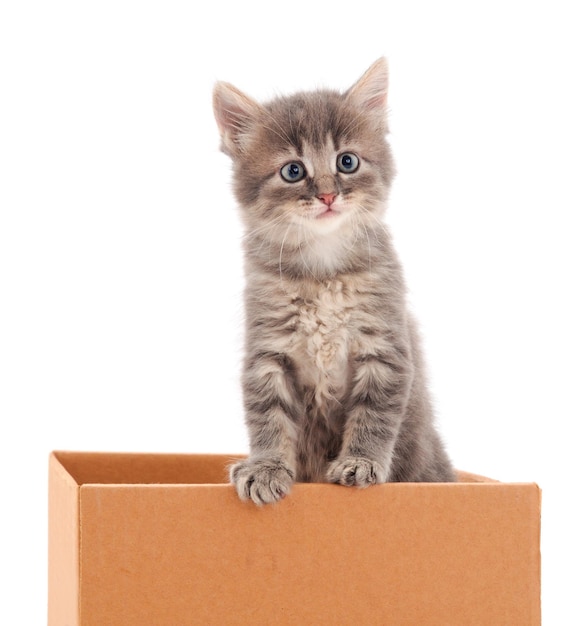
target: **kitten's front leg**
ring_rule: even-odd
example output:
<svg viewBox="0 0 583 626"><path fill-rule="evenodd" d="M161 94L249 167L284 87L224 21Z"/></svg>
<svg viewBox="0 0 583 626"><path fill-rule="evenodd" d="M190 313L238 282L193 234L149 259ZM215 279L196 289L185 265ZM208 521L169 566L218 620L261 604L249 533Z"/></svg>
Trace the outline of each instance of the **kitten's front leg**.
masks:
<svg viewBox="0 0 583 626"><path fill-rule="evenodd" d="M392 455L409 395L411 382L411 365L403 350L392 350L386 354L365 354L355 358L355 372L341 451L337 459L329 465L327 475L328 481L349 486L365 487L372 484L386 482L390 476Z"/></svg>
<svg viewBox="0 0 583 626"><path fill-rule="evenodd" d="M250 439L250 457L231 467L230 476L240 498L244 500L250 499L258 505L276 502L289 493L295 477L295 462L296 424L298 409L298 400L293 378L293 367L290 359L284 354L266 351L256 353L247 361L243 378L243 388L246 412L246 418Z"/></svg>

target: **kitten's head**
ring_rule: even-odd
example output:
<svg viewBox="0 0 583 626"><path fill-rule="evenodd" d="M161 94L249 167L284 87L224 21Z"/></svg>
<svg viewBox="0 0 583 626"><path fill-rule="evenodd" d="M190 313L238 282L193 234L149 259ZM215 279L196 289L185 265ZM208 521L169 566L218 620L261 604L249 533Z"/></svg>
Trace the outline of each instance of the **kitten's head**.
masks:
<svg viewBox="0 0 583 626"><path fill-rule="evenodd" d="M386 104L388 81L387 63L380 58L346 93L320 90L278 98L261 105L228 83L217 83L214 93L214 110L222 140L222 149L233 159L236 196L243 210L243 217L249 231L262 229L264 238L299 245L305 239L329 238L331 234L349 239L357 230L373 226L382 212L393 173L392 161L387 141Z"/></svg>

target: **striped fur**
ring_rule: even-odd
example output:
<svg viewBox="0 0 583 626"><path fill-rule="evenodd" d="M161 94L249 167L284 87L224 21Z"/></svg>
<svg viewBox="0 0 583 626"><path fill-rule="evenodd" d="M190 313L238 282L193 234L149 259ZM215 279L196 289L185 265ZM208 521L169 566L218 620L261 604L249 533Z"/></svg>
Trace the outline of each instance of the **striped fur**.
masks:
<svg viewBox="0 0 583 626"><path fill-rule="evenodd" d="M294 481L329 482L360 486L389 481L454 481L454 472L435 429L415 327L405 305L405 289L401 268L382 218L394 169L386 134L387 66L382 58L346 93L323 90L279 98L265 104L257 103L227 83L217 83L214 94L214 108L224 150L233 160L235 189L246 231L244 242L246 269L246 356L242 378L251 456L231 468L231 478L240 496L260 504L277 501L288 493ZM291 162L301 165L306 176L290 183L284 179L280 171ZM342 172L337 165L340 156L348 153L359 160L354 172Z"/></svg>

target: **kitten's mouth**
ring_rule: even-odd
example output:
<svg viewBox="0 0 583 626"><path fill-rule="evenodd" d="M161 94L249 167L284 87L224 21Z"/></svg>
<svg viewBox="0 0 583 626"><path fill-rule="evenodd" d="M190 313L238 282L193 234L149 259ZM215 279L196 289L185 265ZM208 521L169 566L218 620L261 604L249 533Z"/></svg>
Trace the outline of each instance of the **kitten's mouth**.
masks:
<svg viewBox="0 0 583 626"><path fill-rule="evenodd" d="M338 211L332 208L328 207L317 215L316 214L316 219L327 219L339 215Z"/></svg>

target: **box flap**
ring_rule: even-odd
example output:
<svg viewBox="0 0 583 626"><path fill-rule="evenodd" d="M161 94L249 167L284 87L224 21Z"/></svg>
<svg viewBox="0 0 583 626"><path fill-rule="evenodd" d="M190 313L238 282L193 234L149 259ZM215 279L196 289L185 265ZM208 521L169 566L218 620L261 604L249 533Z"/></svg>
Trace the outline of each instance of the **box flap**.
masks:
<svg viewBox="0 0 583 626"><path fill-rule="evenodd" d="M56 451L54 455L79 485L86 484L216 484L228 482L228 466L244 456L239 454L228 455L222 454L173 454L151 453L115 453Z"/></svg>

